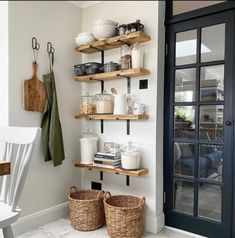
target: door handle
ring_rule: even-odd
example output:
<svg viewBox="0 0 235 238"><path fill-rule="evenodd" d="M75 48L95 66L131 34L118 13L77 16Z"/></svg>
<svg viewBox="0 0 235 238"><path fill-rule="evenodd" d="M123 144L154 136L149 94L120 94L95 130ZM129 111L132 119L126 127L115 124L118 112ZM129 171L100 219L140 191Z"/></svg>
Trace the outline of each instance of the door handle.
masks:
<svg viewBox="0 0 235 238"><path fill-rule="evenodd" d="M227 126L231 126L232 124L232 122L230 121L226 121L225 124Z"/></svg>

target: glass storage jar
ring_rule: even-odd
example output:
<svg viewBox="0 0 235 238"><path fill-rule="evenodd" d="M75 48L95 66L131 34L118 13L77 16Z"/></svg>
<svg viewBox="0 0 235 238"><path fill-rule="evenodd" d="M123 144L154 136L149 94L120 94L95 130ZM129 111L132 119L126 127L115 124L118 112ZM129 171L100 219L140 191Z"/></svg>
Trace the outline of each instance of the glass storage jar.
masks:
<svg viewBox="0 0 235 238"><path fill-rule="evenodd" d="M88 131L88 132L83 133L80 137L80 143L81 159L81 163L86 164L92 164L94 159L94 154L97 153L97 148L98 138L97 134Z"/></svg>
<svg viewBox="0 0 235 238"><path fill-rule="evenodd" d="M122 70L128 69L132 68L131 59L131 50L129 46L125 45L124 44L121 48L121 50L120 55L121 53L120 62L120 66Z"/></svg>
<svg viewBox="0 0 235 238"><path fill-rule="evenodd" d="M96 112L98 114L113 114L114 106L114 98L112 94L108 94L104 89L104 92L99 94L96 94L95 98Z"/></svg>
<svg viewBox="0 0 235 238"><path fill-rule="evenodd" d="M88 92L86 95L82 96L82 104L80 106L80 111L79 113L83 115L88 115L97 113L96 112L96 106L94 100L94 96L89 94Z"/></svg>

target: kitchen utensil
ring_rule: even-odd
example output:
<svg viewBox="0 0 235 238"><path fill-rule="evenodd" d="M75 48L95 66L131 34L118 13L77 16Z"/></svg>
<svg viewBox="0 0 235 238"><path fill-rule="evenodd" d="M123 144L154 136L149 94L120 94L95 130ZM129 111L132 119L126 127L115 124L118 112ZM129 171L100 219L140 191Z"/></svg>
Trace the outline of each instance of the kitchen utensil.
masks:
<svg viewBox="0 0 235 238"><path fill-rule="evenodd" d="M123 24L121 26L120 24L117 28L119 35L120 36L121 36L125 35L126 27L128 25Z"/></svg>
<svg viewBox="0 0 235 238"><path fill-rule="evenodd" d="M135 43L132 48L131 52L132 68L143 68L143 51L141 45L137 43Z"/></svg>
<svg viewBox="0 0 235 238"><path fill-rule="evenodd" d="M116 95L117 94L117 90L115 88L111 88L111 90L112 94Z"/></svg>
<svg viewBox="0 0 235 238"><path fill-rule="evenodd" d="M119 64L117 63L113 63L115 62L111 61L108 63L104 64L103 68L104 70L104 72L110 72L119 70Z"/></svg>
<svg viewBox="0 0 235 238"><path fill-rule="evenodd" d="M140 23L142 22L140 20L136 20L136 22L128 24L130 27L130 31L132 32L139 31L143 31L144 25Z"/></svg>
<svg viewBox="0 0 235 238"><path fill-rule="evenodd" d="M95 114L96 112L96 107L94 101L94 96L89 94L88 92L86 95L82 96L82 104L80 106L80 111L79 113L84 115Z"/></svg>
<svg viewBox="0 0 235 238"><path fill-rule="evenodd" d="M103 40L116 35L116 27L118 23L115 22L111 20L104 19L100 19L96 21L95 20L92 30L93 35L94 35L97 40Z"/></svg>
<svg viewBox="0 0 235 238"><path fill-rule="evenodd" d="M112 94L108 94L105 90L103 93L98 94L97 93L95 97L96 113L99 114L113 114L114 104L114 98Z"/></svg>
<svg viewBox="0 0 235 238"><path fill-rule="evenodd" d="M46 98L46 92L45 87L43 82L39 80L37 76L37 72L38 64L35 62L34 61L32 65L33 67L33 74L32 78L24 81L24 109L28 111L34 111L43 112Z"/></svg>
<svg viewBox="0 0 235 238"><path fill-rule="evenodd" d="M80 143L81 159L81 163L86 164L92 164L94 159L94 154L97 153L97 148L98 136L95 134L90 132L86 132L80 136Z"/></svg>
<svg viewBox="0 0 235 238"><path fill-rule="evenodd" d="M115 115L119 115L126 114L127 102L127 100L126 95L122 94L116 94L114 97L114 113Z"/></svg>
<svg viewBox="0 0 235 238"><path fill-rule="evenodd" d="M74 68L74 72L76 76L82 76L86 74L86 68L87 68L85 64L77 64L79 65L75 65Z"/></svg>
<svg viewBox="0 0 235 238"><path fill-rule="evenodd" d="M127 148L122 151L121 154L121 160L122 168L128 170L132 170L139 169L140 167L141 154L141 150L137 148L134 147L132 142L130 141L129 140Z"/></svg>
<svg viewBox="0 0 235 238"><path fill-rule="evenodd" d="M93 34L89 32L83 32L79 34L78 34L76 38L75 37L75 41L78 46L84 44L91 43L89 42L95 41L95 38Z"/></svg>
<svg viewBox="0 0 235 238"><path fill-rule="evenodd" d="M83 64L86 66L86 73L87 75L99 73L101 72L101 67L103 66L99 63L95 62L91 62Z"/></svg>

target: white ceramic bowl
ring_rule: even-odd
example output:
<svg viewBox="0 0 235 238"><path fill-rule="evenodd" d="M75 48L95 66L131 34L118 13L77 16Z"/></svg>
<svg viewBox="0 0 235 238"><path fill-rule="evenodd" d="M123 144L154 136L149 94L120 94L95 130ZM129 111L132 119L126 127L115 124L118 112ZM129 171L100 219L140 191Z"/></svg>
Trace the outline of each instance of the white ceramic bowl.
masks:
<svg viewBox="0 0 235 238"><path fill-rule="evenodd" d="M104 24L98 24L94 26L93 25L92 32L94 35L96 39L101 40L108 39L106 38L112 37L116 35L116 25Z"/></svg>
<svg viewBox="0 0 235 238"><path fill-rule="evenodd" d="M118 24L118 23L108 19L99 19L95 21L94 24L95 25L113 25L117 26Z"/></svg>
<svg viewBox="0 0 235 238"><path fill-rule="evenodd" d="M90 42L95 41L95 38L92 33L87 32L83 32L79 34L78 35L75 39L76 44L79 45L90 43Z"/></svg>

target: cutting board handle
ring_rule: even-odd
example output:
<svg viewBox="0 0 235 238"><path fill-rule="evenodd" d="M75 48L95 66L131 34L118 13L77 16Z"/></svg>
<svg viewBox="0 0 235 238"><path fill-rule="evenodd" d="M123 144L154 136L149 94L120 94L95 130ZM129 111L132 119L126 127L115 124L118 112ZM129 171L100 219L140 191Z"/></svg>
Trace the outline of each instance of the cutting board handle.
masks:
<svg viewBox="0 0 235 238"><path fill-rule="evenodd" d="M33 73L33 77L36 77L38 66L39 65L35 62L32 63Z"/></svg>

